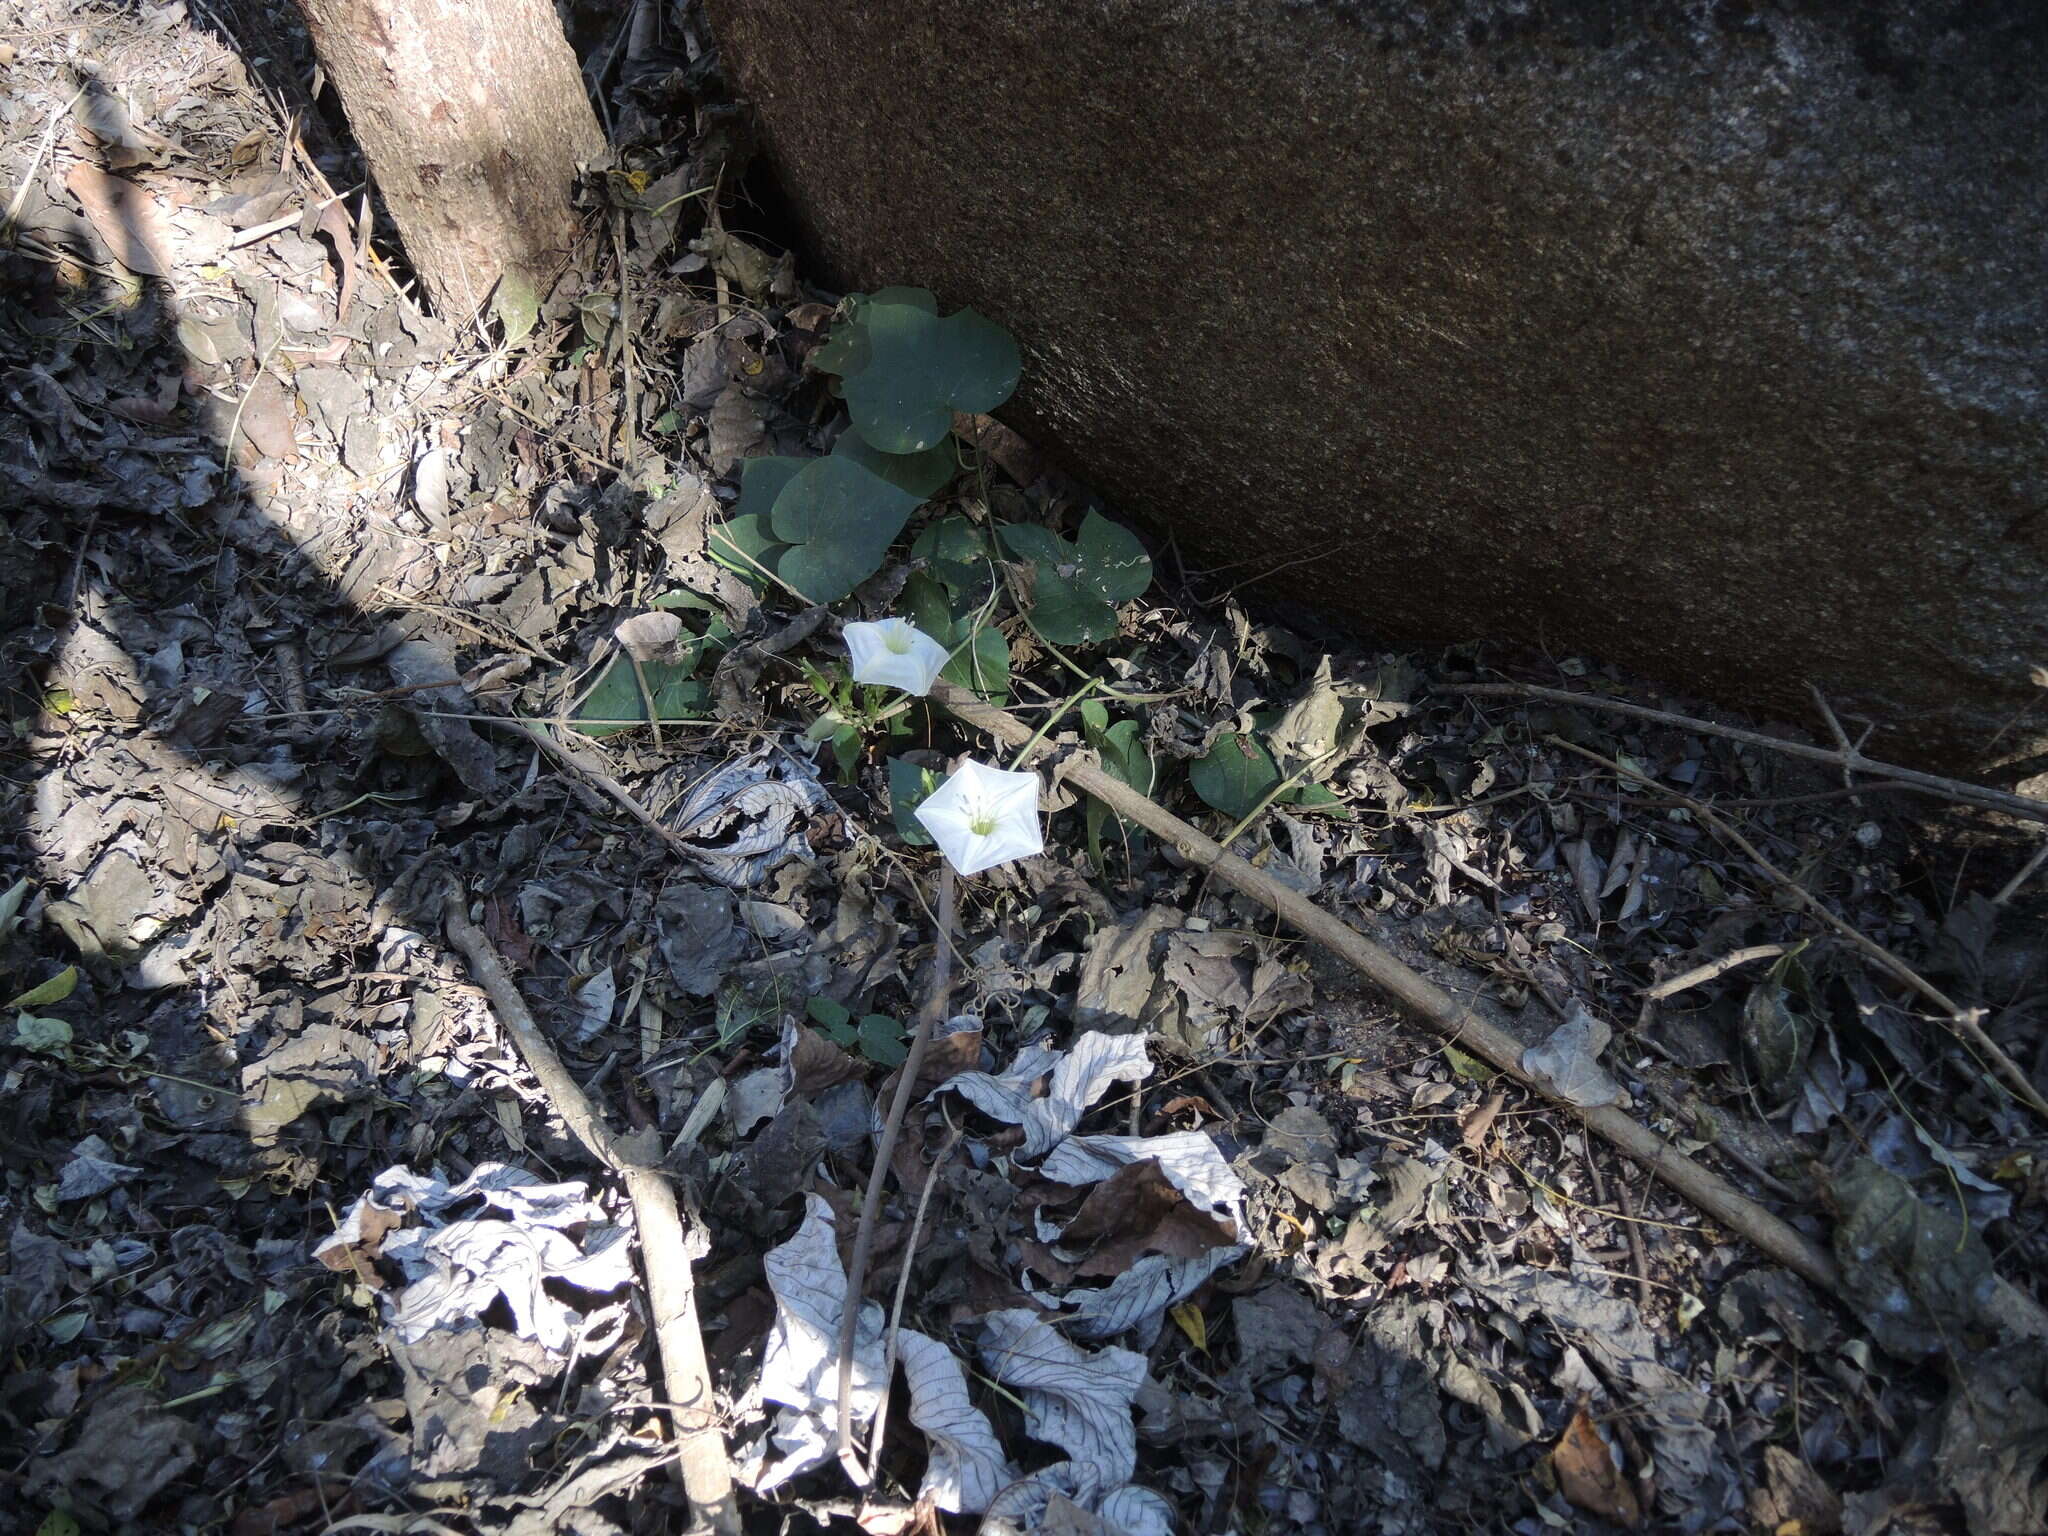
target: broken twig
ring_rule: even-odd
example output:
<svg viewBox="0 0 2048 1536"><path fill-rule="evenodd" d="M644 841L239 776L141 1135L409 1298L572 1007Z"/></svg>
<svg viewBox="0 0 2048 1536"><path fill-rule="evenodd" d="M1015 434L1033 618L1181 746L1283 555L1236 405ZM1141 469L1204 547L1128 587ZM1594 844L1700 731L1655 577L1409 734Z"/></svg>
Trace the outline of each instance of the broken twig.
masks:
<svg viewBox="0 0 2048 1536"><path fill-rule="evenodd" d="M1734 845L1770 880L1804 909L1933 1006L1951 1029L1971 1048L1982 1053L2013 1093L2039 1116L2048 1121L2048 1102L2021 1068L1983 1029L1983 1009L1963 1007L1893 953L1841 918L1793 878L1775 867L1735 826L1704 803L1662 785L1634 769L1557 736L1545 738L1552 745L1584 757L1633 782L1649 786L1677 801L1726 841Z"/></svg>
<svg viewBox="0 0 2048 1536"><path fill-rule="evenodd" d="M1897 784L1947 799L2040 822L2048 822L2048 802L1868 759L1853 746L1837 749L1821 748L1761 733L1587 693L1519 683L1438 684L1434 692L1479 697L1525 697L1589 708L1719 737L1855 772L1881 775ZM1659 784L1656 789L1669 795L1669 787Z"/></svg>
<svg viewBox="0 0 2048 1536"><path fill-rule="evenodd" d="M1642 996L1647 999L1662 1000L1717 978L1728 971L1758 959L1776 958L1787 953L1788 945L1771 943L1742 948L1724 954L1713 960L1644 989Z"/></svg>
<svg viewBox="0 0 2048 1536"><path fill-rule="evenodd" d="M653 1325L674 1432L684 1490L700 1520L719 1536L740 1536L741 1521L696 1310L693 1279L678 1205L665 1175L625 1139L613 1133L535 1023L494 945L469 919L462 891L449 887L444 922L451 941L462 952L498 1018L558 1115L591 1155L621 1176L638 1225Z"/></svg>

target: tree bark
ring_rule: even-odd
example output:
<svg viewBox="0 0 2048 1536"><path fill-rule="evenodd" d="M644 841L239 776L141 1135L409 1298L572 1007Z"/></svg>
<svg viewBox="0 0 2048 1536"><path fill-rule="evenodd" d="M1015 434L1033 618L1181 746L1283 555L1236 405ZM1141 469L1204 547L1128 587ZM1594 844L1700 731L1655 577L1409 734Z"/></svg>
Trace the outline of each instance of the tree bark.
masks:
<svg viewBox="0 0 2048 1536"><path fill-rule="evenodd" d="M472 314L506 273L518 273L540 291L570 252L578 224L569 200L578 161L595 160L605 142L551 0L298 0L322 66L333 83L416 272L436 312L453 319Z"/></svg>

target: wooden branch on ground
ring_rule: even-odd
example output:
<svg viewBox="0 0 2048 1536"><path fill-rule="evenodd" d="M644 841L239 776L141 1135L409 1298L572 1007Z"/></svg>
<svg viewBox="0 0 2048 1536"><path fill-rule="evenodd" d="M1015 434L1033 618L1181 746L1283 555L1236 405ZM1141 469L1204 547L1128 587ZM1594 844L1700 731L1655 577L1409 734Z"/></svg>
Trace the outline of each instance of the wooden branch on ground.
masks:
<svg viewBox="0 0 2048 1536"><path fill-rule="evenodd" d="M1432 692L1478 697L1524 697L1578 706L1720 737L1854 772L1880 775L1900 785L1954 801L2040 822L2048 822L2048 802L1868 759L1853 746L1824 748L1588 693L1519 683L1436 684ZM1658 784L1659 792L1670 793L1666 786Z"/></svg>
<svg viewBox="0 0 2048 1536"><path fill-rule="evenodd" d="M1109 809L1154 833L1191 863L1257 901L1360 972L1419 1024L1488 1062L1538 1096L1562 1104L1521 1068L1522 1042L1470 1005L1462 1004L1372 938L1258 870L1170 812L1083 758L1062 763L1064 782L1101 800ZM1826 1290L1840 1292L1841 1276L1832 1256L1793 1227L1615 1107L1585 1108L1573 1107L1588 1126L1706 1214L1749 1241L1769 1257ZM1027 725L954 684L935 683L930 698L959 720L1019 748L1034 734ZM2004 1323L2027 1336L2048 1337L2048 1312L2003 1281L1995 1307Z"/></svg>
<svg viewBox="0 0 2048 1536"><path fill-rule="evenodd" d="M468 919L464 895L451 885L446 899L445 926L527 1066L568 1128L592 1155L622 1178L638 1227L653 1324L684 1488L699 1521L719 1536L740 1536L742 1526L696 1309L693 1278L677 1202L665 1174L610 1129L537 1026L491 941Z"/></svg>
<svg viewBox="0 0 2048 1536"><path fill-rule="evenodd" d="M852 1386L854 1351L863 1290L891 1160L930 1041L947 1016L951 986L957 877L951 863L942 860L935 945L933 987L900 1068L888 1115L877 1148L847 1270L845 1299L838 1333L836 1450L842 1466L856 1486L866 1487L869 1480L867 1468L852 1446ZM885 1397L890 1387L886 1378L879 1386Z"/></svg>

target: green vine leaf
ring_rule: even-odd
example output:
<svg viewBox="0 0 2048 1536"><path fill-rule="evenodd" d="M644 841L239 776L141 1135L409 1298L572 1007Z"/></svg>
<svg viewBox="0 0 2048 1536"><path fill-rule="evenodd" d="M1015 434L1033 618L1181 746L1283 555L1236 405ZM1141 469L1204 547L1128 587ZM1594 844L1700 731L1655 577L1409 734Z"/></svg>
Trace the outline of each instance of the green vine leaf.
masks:
<svg viewBox="0 0 2048 1536"><path fill-rule="evenodd" d="M1142 794L1150 796L1156 784L1156 766L1144 745L1140 722L1132 718L1109 722L1106 708L1097 700L1088 700L1080 708L1086 741L1099 754L1105 773Z"/></svg>
<svg viewBox="0 0 2048 1536"><path fill-rule="evenodd" d="M1212 808L1236 821L1250 815L1280 783L1282 777L1269 752L1253 737L1233 732L1220 735L1206 754L1190 763L1190 781L1198 796Z"/></svg>
<svg viewBox="0 0 2048 1536"><path fill-rule="evenodd" d="M899 1067L907 1058L904 1027L896 1020L885 1015L871 1014L861 1018L856 1037L859 1050L872 1062L885 1068Z"/></svg>
<svg viewBox="0 0 2048 1536"><path fill-rule="evenodd" d="M1078 707L1086 741L1099 755L1104 772L1142 794L1152 795L1157 779L1156 765L1144 745L1140 723L1130 718L1111 723L1105 704L1090 698ZM1103 867L1102 831L1111 823L1121 825L1123 820L1097 799L1090 797L1084 806L1084 824L1092 858L1098 871Z"/></svg>
<svg viewBox="0 0 2048 1536"><path fill-rule="evenodd" d="M1007 525L1000 531L1003 544L1014 555L1034 564L1030 624L1046 639L1057 645L1093 645L1116 634L1116 606L1141 595L1151 582L1151 562L1136 537L1120 525L1092 511L1084 518L1076 540L1070 543L1045 528L1022 524Z"/></svg>
<svg viewBox="0 0 2048 1536"><path fill-rule="evenodd" d="M863 312L870 304L900 304L921 310L936 317L938 301L929 290L911 287L890 287L878 290L873 295L851 294L843 301L843 317L826 341L812 354L812 364L817 370L841 376L857 373L867 366L872 355L865 327L861 322Z"/></svg>
<svg viewBox="0 0 2048 1536"><path fill-rule="evenodd" d="M764 571L773 573L786 545L772 533L770 518L776 500L805 465L806 460L782 456L755 457L743 461L740 473L740 494L729 515L711 528L707 541L710 558L738 573L758 591L768 585Z"/></svg>
<svg viewBox="0 0 2048 1536"><path fill-rule="evenodd" d="M1007 702L1011 662L1009 642L991 622L974 627L981 612L979 605L960 605L940 582L926 573L915 573L906 581L902 601L914 625L954 653L939 675L945 680L971 690L999 706Z"/></svg>
<svg viewBox="0 0 2048 1536"><path fill-rule="evenodd" d="M973 413L991 410L1009 398L1021 376L1022 356L1007 330L968 308L941 319L931 294L921 289L886 289L870 296L849 299L845 318L813 356L814 366L837 375L857 433L871 446L885 453L903 455L930 449L946 440L955 412Z"/></svg>
<svg viewBox="0 0 2048 1536"><path fill-rule="evenodd" d="M833 456L848 459L888 482L924 501L932 498L951 481L960 469L950 442L941 442L921 452L906 454L886 453L875 448L856 432L847 431L834 444Z"/></svg>
<svg viewBox="0 0 2048 1536"><path fill-rule="evenodd" d="M1253 736L1232 732L1220 736L1205 755L1189 764L1190 782L1203 802L1237 822L1251 815L1285 779L1267 748ZM1322 785L1306 782L1293 784L1273 797L1271 804L1325 812L1344 820L1352 813L1335 794Z"/></svg>
<svg viewBox="0 0 2048 1536"><path fill-rule="evenodd" d="M898 832L909 845L918 847L931 846L934 841L915 818L914 811L943 783L943 775L902 758L890 757L887 762L892 818Z"/></svg>
<svg viewBox="0 0 2048 1536"><path fill-rule="evenodd" d="M851 1045L854 1036L850 1010L835 1000L822 996L811 996L806 1003L806 1014L831 1040L842 1046Z"/></svg>
<svg viewBox="0 0 2048 1536"><path fill-rule="evenodd" d="M696 639L676 662L647 661L640 664L647 691L645 696L628 655L616 654L596 684L585 694L570 722L585 736L600 738L635 728L648 720L648 702L651 698L655 718L662 721L707 719L711 703L708 686L694 678L705 654L723 650L731 638L722 621L714 624L711 633Z"/></svg>
<svg viewBox="0 0 2048 1536"><path fill-rule="evenodd" d="M757 514L729 516L723 523L712 525L707 540L708 552L713 560L737 573L758 591L768 586L766 571L772 573L786 546L774 538L765 516Z"/></svg>
<svg viewBox="0 0 2048 1536"><path fill-rule="evenodd" d="M848 457L829 456L806 463L776 497L769 525L774 538L792 547L779 553L774 569L778 577L813 603L829 603L844 597L881 567L889 547L923 498L878 477Z"/></svg>
<svg viewBox="0 0 2048 1536"><path fill-rule="evenodd" d="M736 518L754 516L765 519L771 514L777 500L790 482L810 461L790 456L763 456L743 460L740 473L740 495L733 508L732 516Z"/></svg>
<svg viewBox="0 0 2048 1536"><path fill-rule="evenodd" d="M922 562L930 576L943 586L957 609L978 609L993 591L996 581L996 546L988 529L958 515L938 519L926 525L912 543L912 557Z"/></svg>

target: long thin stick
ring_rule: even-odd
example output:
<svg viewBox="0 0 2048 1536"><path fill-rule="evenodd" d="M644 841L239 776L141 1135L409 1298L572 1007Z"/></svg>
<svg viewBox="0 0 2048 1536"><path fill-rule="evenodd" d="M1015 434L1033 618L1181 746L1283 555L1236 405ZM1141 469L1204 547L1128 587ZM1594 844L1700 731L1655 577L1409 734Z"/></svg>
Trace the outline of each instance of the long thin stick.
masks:
<svg viewBox="0 0 2048 1536"><path fill-rule="evenodd" d="M915 1265L912 1261L917 1253L932 1197L940 1182L939 1170L950 1158L961 1137L961 1127L950 1125L949 1134L920 1190L909 1233L905 1243L888 1326L888 1340L884 1359L883 1382L892 1382L900 1349L901 1322ZM884 1390L869 1432L869 1452L865 1468L867 1482L871 1483L876 1475L884 1444L890 1394Z"/></svg>
<svg viewBox="0 0 2048 1536"><path fill-rule="evenodd" d="M1661 1000L1717 978L1728 971L1755 960L1774 958L1786 954L1788 945L1771 943L1737 949L1722 955L1714 960L1644 989L1642 996L1647 999Z"/></svg>
<svg viewBox="0 0 2048 1536"><path fill-rule="evenodd" d="M1928 1001L1944 1018L1950 1029L1987 1058L2019 1099L2048 1121L2048 1102L2017 1063L1983 1030L1983 1009L1963 1007L1886 948L1861 933L1784 872L1777 869L1735 826L1702 802L1660 784L1637 771L1558 736L1547 737L1548 743L1590 759L1620 776L1654 788L1676 800L1722 838L1736 846L1770 880L1809 913L1844 938L1892 976Z"/></svg>
<svg viewBox="0 0 2048 1536"><path fill-rule="evenodd" d="M1868 758L1852 746L1845 749L1820 748L1757 732L1586 693L1516 682L1435 685L1434 692L1482 697L1527 697L1589 708L1720 737L1852 771L1877 775L1945 798L2048 823L2048 802L1884 763Z"/></svg>
<svg viewBox="0 0 2048 1536"><path fill-rule="evenodd" d="M852 1446L852 1380L855 1337L865 1280L893 1150L901 1130L928 1045L940 1021L946 1017L950 997L957 876L950 862L942 863L937 919L937 941L933 987L901 1067L889 1112L876 1152L848 1267L846 1292L838 1338L837 1417L837 1457L857 1486L867 1485L867 1469ZM1018 723L1019 730L1028 738L1030 730Z"/></svg>
<svg viewBox="0 0 2048 1536"><path fill-rule="evenodd" d="M1362 973L1418 1022L1488 1062L1543 1098L1553 1097L1521 1068L1522 1042L1471 1006L1461 1003L1371 938L1269 877L1154 802L1083 759L1063 764L1067 783L1102 800L1113 811L1155 833L1186 859L1256 900ZM1806 1236L1613 1106L1576 1110L1595 1131L1701 1210L1748 1240L1768 1256L1825 1289L1840 1290L1840 1273L1832 1257ZM1029 726L956 686L941 682L933 686L931 698L961 721L1016 746L1031 737ZM2027 1336L2048 1336L2048 1312L2003 1281L1994 1306L2007 1324Z"/></svg>
<svg viewBox="0 0 2048 1536"><path fill-rule="evenodd" d="M677 1447L684 1490L697 1514L719 1536L740 1536L742 1525L726 1448L720 1431L694 1296L694 1284L677 1203L665 1176L613 1133L538 1028L491 941L468 919L464 894L451 886L445 905L445 925L508 1034L557 1113L589 1153L621 1176L638 1224L652 1318Z"/></svg>

